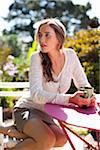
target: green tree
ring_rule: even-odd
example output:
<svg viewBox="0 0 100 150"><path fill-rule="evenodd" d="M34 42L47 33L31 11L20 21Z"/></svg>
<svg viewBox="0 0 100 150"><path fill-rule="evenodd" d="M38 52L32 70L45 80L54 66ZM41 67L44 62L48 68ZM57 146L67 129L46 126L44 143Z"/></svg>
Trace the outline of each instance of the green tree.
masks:
<svg viewBox="0 0 100 150"><path fill-rule="evenodd" d="M62 21L66 27L67 32L70 33L70 27L73 26L74 30L75 31L81 29L79 28L84 28L86 29L89 23L90 19L88 15L87 16L87 11L91 9L91 5L88 2L86 6L80 5L74 5L71 0L60 0L62 1L54 0L15 0L14 3L11 4L9 8L9 13L6 19L9 23L13 23L12 27L11 27L10 31L4 30L3 33L6 34L10 34L14 33L18 34L19 33L23 33L23 37L25 33L27 36L31 36L33 39L34 32L33 28L33 24L39 20L50 17L56 17Z"/></svg>
<svg viewBox="0 0 100 150"><path fill-rule="evenodd" d="M2 53L4 52L5 54L4 50L5 52L8 46L8 49L10 49L10 54L16 57L20 55L21 53L22 43L18 40L17 35L13 34L9 34L11 35L4 35L0 37L1 44L0 47L2 50L1 49Z"/></svg>
<svg viewBox="0 0 100 150"><path fill-rule="evenodd" d="M8 55L10 54L11 50L10 48L4 41L0 39L0 70L2 70L2 68L6 61Z"/></svg>
<svg viewBox="0 0 100 150"><path fill-rule="evenodd" d="M17 35L4 35L0 37L0 81L22 81L27 80L27 76L26 78L25 73L27 73L27 68L28 70L29 64L27 60L26 61L27 57L27 53L26 50L27 46L26 48L27 45L21 42L17 37Z"/></svg>

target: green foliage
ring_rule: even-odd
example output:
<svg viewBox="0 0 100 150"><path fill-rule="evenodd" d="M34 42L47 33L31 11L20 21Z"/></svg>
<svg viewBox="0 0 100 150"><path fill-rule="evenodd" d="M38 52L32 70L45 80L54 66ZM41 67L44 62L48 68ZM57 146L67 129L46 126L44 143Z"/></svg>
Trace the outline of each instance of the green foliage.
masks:
<svg viewBox="0 0 100 150"><path fill-rule="evenodd" d="M21 50L22 46L20 41L18 39L17 35L13 34L9 34L11 35L4 35L1 37L0 38L1 42L5 44L6 45L5 48L6 49L7 45L10 50L10 54L17 57L21 54ZM3 44L2 47L4 47Z"/></svg>
<svg viewBox="0 0 100 150"><path fill-rule="evenodd" d="M4 35L0 37L0 82L6 82L23 81L28 81L28 77L29 63L27 60L26 47L26 45L22 44L18 37L16 36L18 35L14 35L10 34L12 35ZM13 102L15 99L15 97L0 97L0 104L6 107L11 107L13 106ZM17 90L15 89L6 89L9 90ZM1 88L0 90L2 90Z"/></svg>
<svg viewBox="0 0 100 150"><path fill-rule="evenodd" d="M14 106L14 102L16 98L12 97L13 98L9 97L6 97L6 102L9 108L12 108Z"/></svg>
<svg viewBox="0 0 100 150"><path fill-rule="evenodd" d="M90 19L88 15L87 14L87 10L88 12L91 8L91 4L89 3L86 4L86 6L82 5L76 5L70 0L60 0L58 3L58 0L33 0L35 1L29 0L16 0L10 5L9 9L9 13L6 19L7 20L15 23L9 31L5 30L2 32L5 34L10 34L14 33L15 34L22 33L23 36L23 32L27 32L33 39L34 35L34 32L33 25L38 21L45 18L57 17L63 22L66 27L67 33L70 33L70 28L73 26L75 30L75 31L81 29L79 28L84 28L86 29L89 24Z"/></svg>
<svg viewBox="0 0 100 150"><path fill-rule="evenodd" d="M33 41L32 46L33 47L30 47L28 51L28 55L27 58L28 62L30 62L30 58L33 52L36 51L37 45L36 41Z"/></svg>
<svg viewBox="0 0 100 150"><path fill-rule="evenodd" d="M18 97L13 97L7 96L5 97L1 97L0 100L0 106L4 107L2 108L8 108L6 107L12 108L13 107L15 102ZM15 89L5 89L5 91L13 91ZM0 91L2 90L1 88Z"/></svg>
<svg viewBox="0 0 100 150"><path fill-rule="evenodd" d="M29 62L27 60L27 56L25 54L21 54L20 56L15 58L14 63L16 64L18 72L17 73L15 77L15 81L28 81L28 76L29 66Z"/></svg>
<svg viewBox="0 0 100 150"><path fill-rule="evenodd" d="M5 64L3 66L1 72L2 70L2 74L0 76L0 81L8 82L15 81L28 81L28 76L29 64L27 60L27 56L23 55L18 56L20 57L15 57L10 55L7 57L7 60Z"/></svg>
<svg viewBox="0 0 100 150"><path fill-rule="evenodd" d="M28 77L29 65L27 61L26 62L27 58L27 55L26 57L23 53L23 55L18 56L20 57L16 57L9 55L8 55L6 63L4 64L1 71L2 71L2 74L0 74L0 82L9 82L20 81L18 82L23 81L21 82L25 81L28 81ZM4 107L11 107L9 108L13 107L14 103L16 99L16 97L4 97L2 98L1 96L0 100L0 104ZM13 88L11 89L5 89L7 91L14 91L12 90L16 91L17 90ZM4 89L0 89L1 91L4 90Z"/></svg>
<svg viewBox="0 0 100 150"><path fill-rule="evenodd" d="M22 46L20 42L19 43L18 38L15 34L11 34L11 35L6 36L6 41L11 49L11 55L12 55L16 57L17 57L21 54L21 50Z"/></svg>
<svg viewBox="0 0 100 150"><path fill-rule="evenodd" d="M10 55L14 55L12 56L18 57L21 53L22 46L20 42L19 43L18 39L16 35L4 35L0 37L0 67L1 71L2 69L5 64L7 60L7 57Z"/></svg>
<svg viewBox="0 0 100 150"><path fill-rule="evenodd" d="M2 69L3 65L4 65L8 55L11 53L11 49L10 48L6 43L6 42L1 39L1 36L0 39L0 69Z"/></svg>
<svg viewBox="0 0 100 150"><path fill-rule="evenodd" d="M4 35L0 37L0 81L23 81L27 80L25 75L28 69L29 65L28 61L25 60L27 60L26 49L26 45L20 41L19 42L19 37L18 39L17 35L12 35L13 34L9 35Z"/></svg>
<svg viewBox="0 0 100 150"><path fill-rule="evenodd" d="M73 37L67 37L65 45L65 47L69 47L74 49L79 57L82 64L84 68L84 72L85 71L89 81L91 84L95 89L98 94L99 90L99 82L100 84L99 77L99 64L100 42L99 43L100 39L100 30L96 29L92 29L90 30L80 30L80 31L75 33Z"/></svg>

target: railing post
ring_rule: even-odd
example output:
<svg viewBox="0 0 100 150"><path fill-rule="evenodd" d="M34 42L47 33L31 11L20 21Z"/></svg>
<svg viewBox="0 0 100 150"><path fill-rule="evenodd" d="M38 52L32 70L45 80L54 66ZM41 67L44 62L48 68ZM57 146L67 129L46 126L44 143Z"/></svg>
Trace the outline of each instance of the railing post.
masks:
<svg viewBox="0 0 100 150"><path fill-rule="evenodd" d="M4 135L2 134L0 134L0 150L4 150ZM0 107L0 126L4 125L3 124L3 116L2 107Z"/></svg>

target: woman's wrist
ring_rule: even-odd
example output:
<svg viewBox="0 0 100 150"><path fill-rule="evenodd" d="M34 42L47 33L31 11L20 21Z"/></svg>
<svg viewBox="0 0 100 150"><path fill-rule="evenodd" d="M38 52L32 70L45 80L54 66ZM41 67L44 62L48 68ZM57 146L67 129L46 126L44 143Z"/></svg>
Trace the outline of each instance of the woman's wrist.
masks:
<svg viewBox="0 0 100 150"><path fill-rule="evenodd" d="M76 100L76 98L73 94L71 97L70 95L69 102L69 103L78 104L78 97Z"/></svg>
<svg viewBox="0 0 100 150"><path fill-rule="evenodd" d="M74 95L70 96L69 101L69 103L74 103L74 99L73 96Z"/></svg>

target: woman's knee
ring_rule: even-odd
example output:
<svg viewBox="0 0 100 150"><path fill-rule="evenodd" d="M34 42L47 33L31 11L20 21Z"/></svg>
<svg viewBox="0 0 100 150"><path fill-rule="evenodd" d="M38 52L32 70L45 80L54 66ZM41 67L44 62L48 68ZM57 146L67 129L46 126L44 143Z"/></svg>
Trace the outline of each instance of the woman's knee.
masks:
<svg viewBox="0 0 100 150"><path fill-rule="evenodd" d="M58 138L55 144L55 147L62 147L66 144L67 140L66 136L65 135L61 135L60 138Z"/></svg>
<svg viewBox="0 0 100 150"><path fill-rule="evenodd" d="M42 148L43 146L44 148L45 149L49 149L53 147L54 147L56 140L56 138L53 132L52 131L47 133L43 136L43 141L41 141Z"/></svg>
<svg viewBox="0 0 100 150"><path fill-rule="evenodd" d="M31 119L33 120L28 121L24 127L23 132L27 135L33 138L33 140L35 140L39 146L43 148L43 149L47 149L53 147L55 144L56 139L55 135L52 130L51 130L49 126L48 126L43 122L41 120L35 119Z"/></svg>
<svg viewBox="0 0 100 150"><path fill-rule="evenodd" d="M44 123L43 122L45 129L44 134L40 137L43 139L39 141L41 144L43 148L44 146L44 149L49 149L53 147L54 147L56 140L56 136L55 135L49 126L48 126Z"/></svg>
<svg viewBox="0 0 100 150"><path fill-rule="evenodd" d="M55 147L61 147L65 145L67 141L67 139L65 135L59 126L55 125L52 125L50 126L55 135L56 138Z"/></svg>

